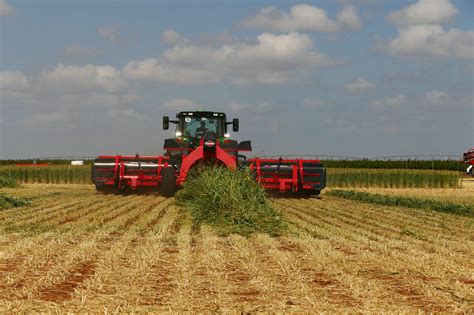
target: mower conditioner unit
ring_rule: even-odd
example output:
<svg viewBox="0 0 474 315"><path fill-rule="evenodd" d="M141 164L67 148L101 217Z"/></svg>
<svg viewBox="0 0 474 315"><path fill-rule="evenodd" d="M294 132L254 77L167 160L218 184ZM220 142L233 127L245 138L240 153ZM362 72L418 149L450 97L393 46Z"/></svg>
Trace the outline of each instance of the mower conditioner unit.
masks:
<svg viewBox="0 0 474 315"><path fill-rule="evenodd" d="M167 116L163 117L163 129L168 131L170 123L176 125L175 136L165 140L164 147L165 152L163 156L141 156L137 154L133 156L100 156L95 160L92 171L92 179L98 191L115 191L134 190L140 187L154 187L166 196L173 196L179 187L183 185L190 170L198 164L219 165L232 169L250 169L255 179L267 189L307 194L319 194L326 184L326 170L318 160L291 159L276 159L254 158L248 159L240 153L252 151L251 141L239 142L230 138L227 128L230 124L234 133L239 131L239 119L234 119L229 123L224 112L193 111L195 112L181 112L176 115L177 120L170 120Z"/></svg>

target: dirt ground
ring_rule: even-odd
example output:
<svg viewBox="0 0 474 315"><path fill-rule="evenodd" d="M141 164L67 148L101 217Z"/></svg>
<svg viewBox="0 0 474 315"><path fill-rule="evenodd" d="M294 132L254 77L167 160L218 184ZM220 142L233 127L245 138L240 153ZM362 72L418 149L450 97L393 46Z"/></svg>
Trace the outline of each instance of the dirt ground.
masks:
<svg viewBox="0 0 474 315"><path fill-rule="evenodd" d="M0 312L27 311L115 312L142 311L215 311L219 312L264 311L310 312L315 311L342 312L474 312L474 218L410 209L366 204L323 195L319 198L302 199L280 198L271 199L275 206L283 211L290 228L289 234L275 238L262 234L245 237L234 235L223 237L216 235L211 227L195 227L188 215L174 205L174 200L154 195L105 195L96 193L91 185L27 185L20 189L4 189L4 191L33 199L31 206L0 211ZM435 196L474 204L474 190L373 190L372 192L430 197Z"/></svg>

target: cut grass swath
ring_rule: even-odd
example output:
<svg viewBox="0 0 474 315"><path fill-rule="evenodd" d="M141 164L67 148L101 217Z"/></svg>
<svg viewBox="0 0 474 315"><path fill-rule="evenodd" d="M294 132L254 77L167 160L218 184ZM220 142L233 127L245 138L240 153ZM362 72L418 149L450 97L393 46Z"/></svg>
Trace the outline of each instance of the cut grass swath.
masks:
<svg viewBox="0 0 474 315"><path fill-rule="evenodd" d="M25 206L31 203L27 200L22 198L16 197L0 192L0 210L3 210L15 207Z"/></svg>
<svg viewBox="0 0 474 315"><path fill-rule="evenodd" d="M283 232L286 226L279 211L273 209L268 201L264 190L252 177L249 171L234 171L221 167L207 167L196 173L189 176L183 188L176 196L177 202L190 212L196 224L206 223L216 228L218 232L225 235L233 233L245 235L256 232L267 233L271 235L277 235Z"/></svg>
<svg viewBox="0 0 474 315"><path fill-rule="evenodd" d="M399 196L393 196L346 190L332 190L325 194L332 196L352 200L389 206L394 206L425 209L440 212L442 212L474 217L474 209L472 206L439 201L438 200L415 198Z"/></svg>

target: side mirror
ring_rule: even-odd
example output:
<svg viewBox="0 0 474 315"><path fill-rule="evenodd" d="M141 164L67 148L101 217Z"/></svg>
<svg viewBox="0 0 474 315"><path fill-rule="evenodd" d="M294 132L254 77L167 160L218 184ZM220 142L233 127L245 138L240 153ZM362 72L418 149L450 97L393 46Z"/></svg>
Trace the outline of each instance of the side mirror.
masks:
<svg viewBox="0 0 474 315"><path fill-rule="evenodd" d="M234 118L233 121L232 126L233 124L233 132L238 132L239 130L239 119Z"/></svg>
<svg viewBox="0 0 474 315"><path fill-rule="evenodd" d="M167 116L163 116L163 130L168 130L169 128L169 117Z"/></svg>

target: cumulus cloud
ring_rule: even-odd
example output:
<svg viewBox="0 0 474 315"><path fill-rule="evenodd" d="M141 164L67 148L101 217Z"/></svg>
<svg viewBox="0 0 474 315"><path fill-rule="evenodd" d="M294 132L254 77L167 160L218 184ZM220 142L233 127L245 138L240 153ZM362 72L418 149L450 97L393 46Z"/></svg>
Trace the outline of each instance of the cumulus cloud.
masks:
<svg viewBox="0 0 474 315"><path fill-rule="evenodd" d="M26 90L29 86L29 81L27 76L23 72L19 71L0 71L0 91L10 90L15 91L22 91Z"/></svg>
<svg viewBox="0 0 474 315"><path fill-rule="evenodd" d="M101 26L103 27L99 27L97 30L98 35L103 38L115 42L113 41L117 41L119 38L119 31L117 27L113 26Z"/></svg>
<svg viewBox="0 0 474 315"><path fill-rule="evenodd" d="M359 5L365 5L376 4L376 3L385 1L387 0L334 0L338 3L343 5L346 4L351 4L351 3Z"/></svg>
<svg viewBox="0 0 474 315"><path fill-rule="evenodd" d="M148 58L140 61L131 60L124 68L123 73L128 79L135 80L148 80L159 81L164 83L187 84L197 83L202 84L215 83L220 79L205 69L198 69L177 64L170 64L161 58Z"/></svg>
<svg viewBox="0 0 474 315"><path fill-rule="evenodd" d="M171 45L175 45L183 41L183 37L179 33L172 29L168 29L164 31L162 35L162 41L166 44Z"/></svg>
<svg viewBox="0 0 474 315"><path fill-rule="evenodd" d="M369 107L377 109L392 108L397 108L406 103L406 96L401 94L398 95L394 97L390 97L373 101L369 103Z"/></svg>
<svg viewBox="0 0 474 315"><path fill-rule="evenodd" d="M64 65L60 63L54 69L42 71L39 77L41 84L48 85L49 88L54 89L58 89L64 91L103 91L111 93L119 91L126 86L126 81L122 78L120 70L108 65L100 66L90 64L83 66L76 66Z"/></svg>
<svg viewBox="0 0 474 315"><path fill-rule="evenodd" d="M432 90L427 92L426 93L421 99L421 102L428 105L445 105L450 102L450 98L449 94L443 91L436 90Z"/></svg>
<svg viewBox="0 0 474 315"><path fill-rule="evenodd" d="M374 84L368 81L363 78L360 77L358 78L352 82L345 85L345 89L350 92L357 92L364 91L370 89L374 87Z"/></svg>
<svg viewBox="0 0 474 315"><path fill-rule="evenodd" d="M230 44L223 44L217 47L210 45L201 45L185 41L169 48L159 58L150 58L139 61L131 61L124 67L123 72L126 77L135 80L152 80L170 83L213 83L225 80L238 84L260 83L265 84L276 84L291 81L309 69L313 67L334 65L338 62L321 53L315 52L312 40L306 34L294 33L276 35L268 33L262 33L255 43L237 42Z"/></svg>
<svg viewBox="0 0 474 315"><path fill-rule="evenodd" d="M121 71L107 65L101 66L96 65L74 66L59 64L53 68L44 70L36 74L27 75L20 71L6 71L0 72L0 92L3 108L8 111L18 107L28 111L29 115L19 123L29 127L59 124L67 124L78 121L79 117L84 117L92 112L101 112L101 116L106 114L112 119L121 120L128 118L144 120L144 118L132 107L140 98L121 76Z"/></svg>
<svg viewBox="0 0 474 315"><path fill-rule="evenodd" d="M387 20L398 26L398 37L389 40L387 44L381 45L390 55L403 57L418 56L449 57L463 59L470 59L474 58L474 30L462 30L454 28L446 29L440 24L450 21L458 12L457 8L451 4L449 0L419 0L418 2L399 11L392 12L387 16Z"/></svg>
<svg viewBox="0 0 474 315"><path fill-rule="evenodd" d="M3 16L8 16L14 13L14 9L11 5L10 6L6 0L0 0L0 17Z"/></svg>
<svg viewBox="0 0 474 315"><path fill-rule="evenodd" d="M342 10L338 13L336 19L331 19L328 15L326 11L318 7L305 4L301 4L292 6L289 13L279 10L274 7L267 7L263 8L254 16L248 17L240 23L245 27L272 31L277 32L311 31L334 32L349 29L357 29L361 27L361 23L356 8L352 6L344 6Z"/></svg>
<svg viewBox="0 0 474 315"><path fill-rule="evenodd" d="M387 16L387 20L394 24L401 25L426 24L439 24L450 21L458 12L457 8L447 0L419 0L418 2L407 7L401 10L392 12Z"/></svg>
<svg viewBox="0 0 474 315"><path fill-rule="evenodd" d="M426 56L449 57L464 59L470 59L474 58L474 31L465 31L453 28L448 30L443 29L442 25L413 25L406 27L402 27L399 31L399 36L391 40L388 44L387 49L390 54L396 56Z"/></svg>
<svg viewBox="0 0 474 315"><path fill-rule="evenodd" d="M342 10L338 13L337 17L337 21L338 21L341 29L360 29L362 24L358 15L357 10L354 6L344 6Z"/></svg>
<svg viewBox="0 0 474 315"><path fill-rule="evenodd" d="M64 49L64 54L68 56L91 56L96 55L101 53L103 52L99 49L90 47L85 47L78 45L69 45L71 46L66 46Z"/></svg>

